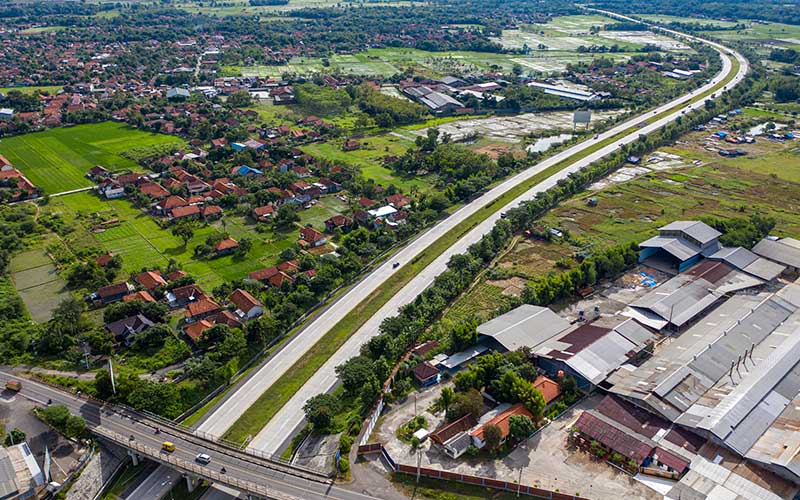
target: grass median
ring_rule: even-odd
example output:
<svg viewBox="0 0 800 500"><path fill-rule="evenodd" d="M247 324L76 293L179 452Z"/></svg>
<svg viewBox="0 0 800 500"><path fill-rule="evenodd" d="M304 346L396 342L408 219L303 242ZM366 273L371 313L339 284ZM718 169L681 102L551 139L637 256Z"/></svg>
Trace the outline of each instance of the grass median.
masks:
<svg viewBox="0 0 800 500"><path fill-rule="evenodd" d="M632 125L616 135L599 142L561 161L529 178L488 203L437 240L386 280L378 292L365 299L342 320L331 329L316 343L285 373L272 384L237 420L224 436L233 442L241 442L258 433L306 382L360 327L409 282L448 248L477 225L525 192L555 173L629 134L637 125ZM730 74L711 89L692 99L689 103L694 103L726 86L739 71L739 62L732 57L733 64ZM654 116L649 120L657 120L672 113L686 105L684 102Z"/></svg>

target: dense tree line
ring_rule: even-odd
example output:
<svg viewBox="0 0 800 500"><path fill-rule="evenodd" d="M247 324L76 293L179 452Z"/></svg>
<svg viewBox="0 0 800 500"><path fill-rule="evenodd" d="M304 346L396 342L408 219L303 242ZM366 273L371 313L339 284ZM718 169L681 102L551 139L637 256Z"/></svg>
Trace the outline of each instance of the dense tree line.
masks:
<svg viewBox="0 0 800 500"><path fill-rule="evenodd" d="M651 2L647 0L601 0L595 3L597 7L623 13L656 14L664 14L682 17L690 13L694 16L701 16L718 19L754 19L793 24L800 24L800 12L780 0L764 0L757 2L749 0L707 1L699 0L667 0L659 2Z"/></svg>

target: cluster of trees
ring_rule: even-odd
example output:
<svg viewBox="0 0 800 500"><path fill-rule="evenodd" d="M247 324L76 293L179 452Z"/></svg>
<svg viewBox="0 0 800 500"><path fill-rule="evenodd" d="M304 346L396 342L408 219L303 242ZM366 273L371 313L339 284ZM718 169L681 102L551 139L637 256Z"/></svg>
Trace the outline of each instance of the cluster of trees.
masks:
<svg viewBox="0 0 800 500"><path fill-rule="evenodd" d="M522 299L525 303L545 306L557 301L572 298L577 290L596 284L599 280L614 277L637 263L638 247L636 241L629 244L617 246L601 251L580 263L578 267L561 273L551 274L527 284L522 294Z"/></svg>
<svg viewBox="0 0 800 500"><path fill-rule="evenodd" d="M505 155L496 162L486 155L473 152L465 147L451 142L449 136L445 135L440 138L438 130L430 127L427 132L427 137L417 139L417 149L410 149L402 156L390 165L393 170L403 176L414 175L421 171L437 174L437 185L441 190L445 198L445 207L453 203L466 200L479 192L496 179L507 176L510 172L520 167L512 155ZM439 203L434 196L430 202L436 207Z"/></svg>
<svg viewBox="0 0 800 500"><path fill-rule="evenodd" d="M112 283L119 272L122 268L122 257L116 254L105 266L101 267L94 258L89 258L85 261L76 263L68 272L67 277L67 285L73 289L81 289L94 290Z"/></svg>
<svg viewBox="0 0 800 500"><path fill-rule="evenodd" d="M85 420L79 416L70 414L66 406L60 405L51 405L36 411L37 415L45 422L66 436L77 439L88 437L88 431Z"/></svg>
<svg viewBox="0 0 800 500"><path fill-rule="evenodd" d="M770 79L770 88L773 93L775 101L780 103L797 101L800 97L800 79L794 76L781 76L779 77L774 77Z"/></svg>
<svg viewBox="0 0 800 500"><path fill-rule="evenodd" d="M427 115L427 110L422 106L413 102L388 96L366 85L348 87L348 91L361 110L372 116L379 127L388 128L399 125L417 122Z"/></svg>
<svg viewBox="0 0 800 500"><path fill-rule="evenodd" d="M764 216L760 214L753 214L746 218L740 218L722 219L714 217L703 217L702 221L721 232L720 242L723 246L730 247L740 246L749 249L770 233L775 226L775 219L769 216Z"/></svg>
<svg viewBox="0 0 800 500"><path fill-rule="evenodd" d="M796 50L791 48L787 49L782 49L776 48L771 51L768 57L770 60L790 64L797 64L800 60L800 54Z"/></svg>
<svg viewBox="0 0 800 500"><path fill-rule="evenodd" d="M454 383L456 390L456 402L459 394L467 393L471 390L480 391L484 389L497 400L512 403L522 403L533 414L536 421L542 418L546 404L541 392L533 387L532 383L539 373L532 362L528 352L521 350L502 354L495 352L482 356L466 369L458 373L454 378ZM447 412L448 419L452 420L464 416L458 411L460 407L456 404L450 407Z"/></svg>
<svg viewBox="0 0 800 500"><path fill-rule="evenodd" d="M336 89L329 87L316 85L312 83L298 84L294 86L295 98L298 105L302 107L307 113L319 115L329 115L340 114L347 110L353 103L350 94L344 89Z"/></svg>

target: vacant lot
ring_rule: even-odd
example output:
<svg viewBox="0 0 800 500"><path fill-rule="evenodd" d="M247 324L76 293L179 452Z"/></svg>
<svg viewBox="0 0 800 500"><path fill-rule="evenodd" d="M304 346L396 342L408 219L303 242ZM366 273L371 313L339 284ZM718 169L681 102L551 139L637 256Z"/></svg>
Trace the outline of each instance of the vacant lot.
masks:
<svg viewBox="0 0 800 500"><path fill-rule="evenodd" d="M575 38L575 43L559 39L560 45L554 42L547 51L540 51L524 55L461 51L432 52L409 48L392 48L370 49L364 52L348 55L334 55L328 58L330 65L324 67L321 58L303 57L292 58L287 65L232 67L225 70L235 73L240 72L244 76L279 77L286 73L301 75L325 72L331 72L367 76L390 76L411 68L417 73L436 78L452 74L483 72L494 70L509 73L516 64L528 70L548 72L564 70L567 64L592 61L593 54L580 54L575 51L579 45L592 45L589 41ZM509 32L508 47L521 47L525 41L520 38L519 31ZM623 42L606 40L595 36L598 45L627 45ZM617 60L627 59L632 54L622 52L604 55Z"/></svg>
<svg viewBox="0 0 800 500"><path fill-rule="evenodd" d="M113 171L138 168L136 161L125 158L120 154L134 150L138 151L167 144L182 145L183 141L176 137L148 133L129 128L122 124L107 122L102 123L59 128L7 138L0 140L0 153L19 169L36 185L42 188L47 193L56 193L94 185L85 175L94 165L101 165Z"/></svg>
<svg viewBox="0 0 800 500"><path fill-rule="evenodd" d="M399 156L405 153L407 149L413 145L413 141L391 133L359 139L361 146L356 151L342 151L342 140L337 140L321 143L314 143L303 146L299 149L313 156L327 159L336 163L351 165L360 167L362 175L365 179L371 179L384 186L394 184L402 191L407 193L415 189L421 192L430 190L431 186L424 178L408 178L396 176L392 171L383 165L385 156Z"/></svg>
<svg viewBox="0 0 800 500"><path fill-rule="evenodd" d="M10 268L13 283L31 316L36 322L44 322L50 319L52 311L61 302L70 296L65 287L65 283L58 275L51 258L40 248L27 251L17 255L12 260Z"/></svg>

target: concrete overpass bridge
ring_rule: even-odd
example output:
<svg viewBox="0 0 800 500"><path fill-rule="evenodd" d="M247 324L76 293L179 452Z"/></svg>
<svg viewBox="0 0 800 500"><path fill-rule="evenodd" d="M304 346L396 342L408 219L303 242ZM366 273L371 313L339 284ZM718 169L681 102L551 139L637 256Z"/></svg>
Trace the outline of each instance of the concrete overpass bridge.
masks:
<svg viewBox="0 0 800 500"><path fill-rule="evenodd" d="M146 458L180 472L187 482L188 489L192 491L201 480L222 484L239 491L254 499L287 500L326 499L353 500L368 500L374 497L336 487L333 483L333 471L322 471L295 465L279 458L251 448L242 449L234 444L197 431L192 431L166 419L119 405L115 405L84 395L71 393L61 388L37 381L16 377L0 370L0 384L13 379L22 381L22 390L15 395L6 393L11 397L24 397L44 406L50 401L67 407L71 413L82 417L93 434L128 450L134 465ZM207 464L198 463L195 458L201 453L209 455L212 460ZM161 446L166 440L176 445L173 452L164 451Z"/></svg>

